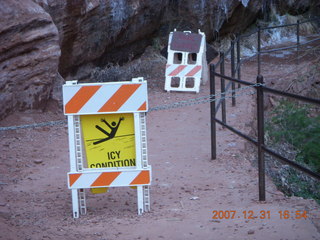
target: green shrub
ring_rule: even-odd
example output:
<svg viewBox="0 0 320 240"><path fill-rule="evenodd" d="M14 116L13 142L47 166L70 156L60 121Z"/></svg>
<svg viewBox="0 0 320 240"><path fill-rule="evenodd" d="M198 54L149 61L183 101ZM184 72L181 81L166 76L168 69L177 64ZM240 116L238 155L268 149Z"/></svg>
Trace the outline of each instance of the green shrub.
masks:
<svg viewBox="0 0 320 240"><path fill-rule="evenodd" d="M308 168L319 173L320 171L320 115L313 109L293 102L285 101L281 101L279 105L271 112L266 122L266 144L282 155L290 159L293 159ZM280 163L276 158L266 155L266 168L267 172L272 178L278 188L289 196L293 195L305 198L312 198L320 204L320 192L319 181L312 178L302 172L295 169L287 165Z"/></svg>
<svg viewBox="0 0 320 240"><path fill-rule="evenodd" d="M297 152L296 161L307 165L315 171L320 173L320 115L312 116L311 113L310 108L296 104L297 103L282 100L272 113L271 119L267 122L266 127L267 132L274 143L285 142L291 144Z"/></svg>

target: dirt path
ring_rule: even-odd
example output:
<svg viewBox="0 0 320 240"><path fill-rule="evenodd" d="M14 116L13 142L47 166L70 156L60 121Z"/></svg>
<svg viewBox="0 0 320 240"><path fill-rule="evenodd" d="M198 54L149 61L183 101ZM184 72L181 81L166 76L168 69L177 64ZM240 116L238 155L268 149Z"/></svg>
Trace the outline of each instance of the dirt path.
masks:
<svg viewBox="0 0 320 240"><path fill-rule="evenodd" d="M209 104L201 104L180 108L150 112L147 116L149 162L153 169L153 179L151 191L151 212L138 217L136 203L136 191L129 188L120 188L112 189L106 194L93 195L87 191L87 215L75 220L72 218L71 191L67 189L66 174L69 170L67 131L66 126L59 126L1 132L0 181L0 239L151 239L291 239L320 239L320 233L316 226L320 221L320 207L312 200L306 200L295 197L288 198L276 189L272 182L267 177L267 201L262 203L258 201L257 169L251 165L244 141L225 129L218 127L217 137L218 143L218 156L216 160L210 160L210 141ZM253 119L252 115L254 99L250 96L238 97L237 107L228 108L228 122L245 132L249 132ZM166 93L159 89L149 93L150 107L209 94L209 84L201 87L200 95L189 93ZM63 119L62 112L36 113L14 114L0 123L3 126ZM233 219L212 219L215 215L213 211L237 211ZM307 218L296 219L295 211L307 211ZM290 211L291 218L282 220L279 211ZM248 71L242 76L248 77L252 74ZM262 210L268 216L263 220Z"/></svg>

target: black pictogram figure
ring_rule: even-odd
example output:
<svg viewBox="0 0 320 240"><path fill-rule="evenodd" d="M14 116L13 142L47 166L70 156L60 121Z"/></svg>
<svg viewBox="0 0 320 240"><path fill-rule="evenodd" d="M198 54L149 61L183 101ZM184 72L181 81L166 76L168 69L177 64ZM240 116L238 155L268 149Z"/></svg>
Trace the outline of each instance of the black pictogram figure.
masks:
<svg viewBox="0 0 320 240"><path fill-rule="evenodd" d="M114 120L111 124L111 126L105 119L101 119L101 122L105 123L110 129L110 132L108 132L104 129L97 125L95 127L106 135L108 136L108 137L101 139L95 142L93 142L94 145L107 141L114 138L120 125L121 121L125 120L124 119L124 117L120 117L118 122L117 124Z"/></svg>

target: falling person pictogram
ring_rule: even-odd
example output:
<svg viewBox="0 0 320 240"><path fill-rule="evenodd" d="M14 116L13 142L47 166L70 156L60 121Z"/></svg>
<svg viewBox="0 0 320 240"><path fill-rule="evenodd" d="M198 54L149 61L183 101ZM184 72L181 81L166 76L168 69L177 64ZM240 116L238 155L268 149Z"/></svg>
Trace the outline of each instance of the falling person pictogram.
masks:
<svg viewBox="0 0 320 240"><path fill-rule="evenodd" d="M89 142L93 142L93 145L96 145L107 141L112 139L117 138L129 136L133 136L136 134L129 134L117 136L116 135L120 126L121 121L125 120L125 118L124 117L120 117L118 123L117 123L114 121L111 122L111 125L109 122L104 119L100 119L100 121L106 124L110 130L108 131L98 125L94 125L96 126L94 127L107 136L106 138L88 139L85 141Z"/></svg>
<svg viewBox="0 0 320 240"><path fill-rule="evenodd" d="M108 132L104 129L98 125L95 126L95 127L109 137L105 138L99 140L95 142L93 142L94 145L107 141L114 138L120 125L121 121L125 120L124 119L124 117L120 117L118 122L117 124L114 120L111 124L111 126L105 119L101 119L101 122L105 123L110 129L112 131Z"/></svg>

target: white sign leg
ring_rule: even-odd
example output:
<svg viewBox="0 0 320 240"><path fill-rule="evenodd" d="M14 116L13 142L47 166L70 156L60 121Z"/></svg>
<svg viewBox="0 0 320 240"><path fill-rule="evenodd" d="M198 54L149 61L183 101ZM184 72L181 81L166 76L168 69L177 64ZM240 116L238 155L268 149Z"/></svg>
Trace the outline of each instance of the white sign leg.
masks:
<svg viewBox="0 0 320 240"><path fill-rule="evenodd" d="M70 167L70 171L74 172L77 171L76 166L76 159L75 144L75 140L74 121L74 116L68 116L68 125L69 149ZM79 216L79 207L78 190L76 189L72 189L72 198L73 212L73 216L74 218L78 218Z"/></svg>
<svg viewBox="0 0 320 240"><path fill-rule="evenodd" d="M144 203L143 199L144 201L143 194L143 188L142 186L138 186L137 189L137 199L138 211L138 215L141 215L144 211Z"/></svg>
<svg viewBox="0 0 320 240"><path fill-rule="evenodd" d="M76 189L72 189L72 199L73 213L73 217L75 218L79 218L79 205L78 194L78 190Z"/></svg>

